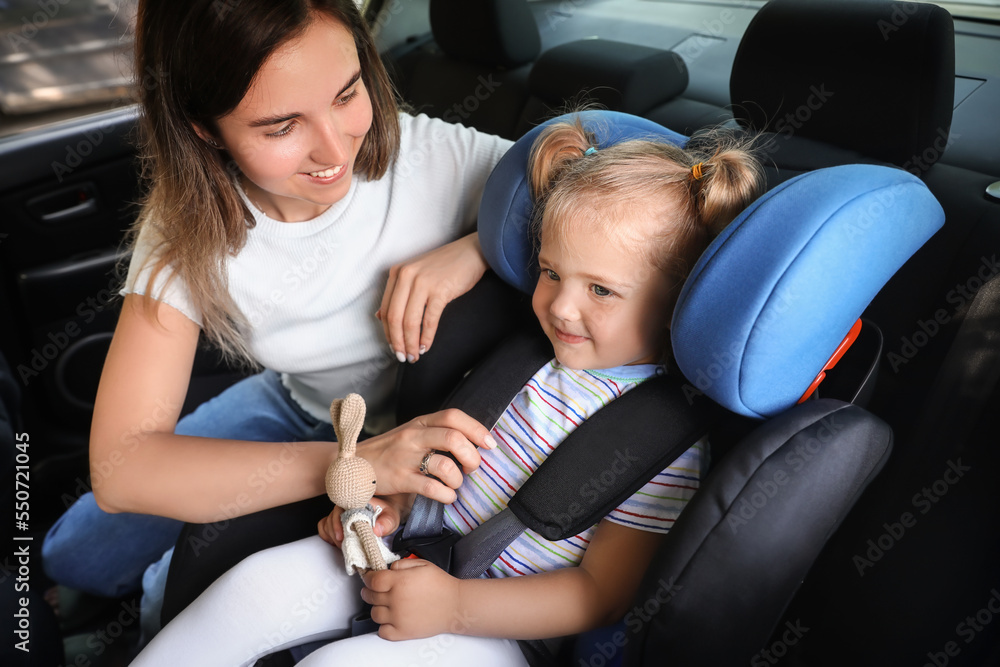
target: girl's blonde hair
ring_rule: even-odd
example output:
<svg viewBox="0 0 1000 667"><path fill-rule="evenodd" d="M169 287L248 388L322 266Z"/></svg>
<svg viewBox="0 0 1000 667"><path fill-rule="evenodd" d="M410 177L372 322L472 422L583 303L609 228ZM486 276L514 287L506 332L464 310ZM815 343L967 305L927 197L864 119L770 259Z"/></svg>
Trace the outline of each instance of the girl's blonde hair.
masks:
<svg viewBox="0 0 1000 667"><path fill-rule="evenodd" d="M752 139L739 139L733 134L716 128L693 135L685 149L657 140L628 140L599 150L579 119L574 122L556 123L546 128L534 142L529 163L529 180L535 202L535 226L539 234L542 229L573 233L569 227L581 216L602 226L607 236L629 244L651 265L673 280L671 310L685 278L713 238L760 194L764 172L752 152ZM648 219L650 223L641 230L623 228L620 222L624 219Z"/></svg>
<svg viewBox="0 0 1000 667"><path fill-rule="evenodd" d="M203 331L228 360L254 364L245 341L249 323L230 295L225 268L226 257L238 254L255 222L237 190L238 168L225 152L208 146L194 131L195 123L216 135L218 119L233 111L246 94L266 59L287 41L301 35L319 13L339 22L352 34L358 53L362 77L371 99L374 120L357 156L355 172L372 181L381 178L398 152L400 129L395 95L364 18L353 0L141 0L138 7L135 46L136 89L140 104L139 149L143 176L150 188L127 243L133 249L140 230L146 230L154 244L150 285L167 266L189 288L194 307L201 313ZM149 315L155 318L158 300Z"/></svg>

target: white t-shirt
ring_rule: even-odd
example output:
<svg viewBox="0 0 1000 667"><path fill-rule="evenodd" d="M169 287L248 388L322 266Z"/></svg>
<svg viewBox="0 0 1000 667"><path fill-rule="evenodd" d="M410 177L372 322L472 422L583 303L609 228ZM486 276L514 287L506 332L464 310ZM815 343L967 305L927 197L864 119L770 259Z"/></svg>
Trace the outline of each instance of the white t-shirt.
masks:
<svg viewBox="0 0 1000 667"><path fill-rule="evenodd" d="M313 220L291 223L272 220L247 202L256 222L238 256L225 259L231 296L251 324L248 349L262 366L279 372L296 401L313 416L329 422L329 401L356 391L367 400L370 426L384 422L391 409L397 361L386 343L381 325L375 318L390 267L473 231L484 183L511 141L422 115L400 114L401 136L399 155L382 179L370 182L355 174L347 195ZM200 315L192 304L187 286L179 277L163 290L169 271L162 271L151 294L147 289L152 236L144 231L139 237L123 293L150 294L200 324Z"/></svg>

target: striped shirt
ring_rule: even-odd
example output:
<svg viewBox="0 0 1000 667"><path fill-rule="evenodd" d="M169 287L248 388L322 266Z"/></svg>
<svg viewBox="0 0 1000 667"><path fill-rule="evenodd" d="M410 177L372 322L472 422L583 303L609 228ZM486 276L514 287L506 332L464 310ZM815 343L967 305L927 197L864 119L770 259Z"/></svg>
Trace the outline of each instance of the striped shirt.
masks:
<svg viewBox="0 0 1000 667"><path fill-rule="evenodd" d="M495 450L481 449L482 465L464 480L455 503L445 506L445 525L463 536L502 510L519 487L572 430L608 403L652 376L663 373L662 366L650 364L599 370L575 370L566 368L553 360L540 369L514 398L491 432L499 445ZM707 464L707 445L703 440L691 447L673 463L610 513L606 518L621 525L653 532L667 532L698 486L702 471ZM510 544L485 574L490 577L504 577L538 573L580 564L596 525L571 538L551 543L530 528Z"/></svg>

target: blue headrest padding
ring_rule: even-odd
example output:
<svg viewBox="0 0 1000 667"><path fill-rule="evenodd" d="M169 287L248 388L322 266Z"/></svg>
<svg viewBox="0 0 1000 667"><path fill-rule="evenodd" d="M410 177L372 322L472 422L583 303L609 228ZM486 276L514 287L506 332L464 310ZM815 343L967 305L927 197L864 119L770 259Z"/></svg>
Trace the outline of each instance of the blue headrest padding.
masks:
<svg viewBox="0 0 1000 667"><path fill-rule="evenodd" d="M944 222L943 209L920 180L903 170L871 165L847 165L805 173L764 194L723 231L697 262L681 293L673 317L671 334L675 359L687 378L712 399L736 413L752 417L769 417L790 408L800 398L870 301L896 271Z"/></svg>
<svg viewBox="0 0 1000 667"><path fill-rule="evenodd" d="M531 235L532 203L527 172L527 164L533 142L547 125L561 121L572 121L579 115L585 128L594 134L599 149L628 139L650 139L669 142L681 146L686 144L687 138L644 118L613 111L591 110L556 117L534 128L521 137L500 160L486 183L480 206L478 222L479 240L485 256L491 267L502 279L526 293L533 292L538 276L535 245Z"/></svg>

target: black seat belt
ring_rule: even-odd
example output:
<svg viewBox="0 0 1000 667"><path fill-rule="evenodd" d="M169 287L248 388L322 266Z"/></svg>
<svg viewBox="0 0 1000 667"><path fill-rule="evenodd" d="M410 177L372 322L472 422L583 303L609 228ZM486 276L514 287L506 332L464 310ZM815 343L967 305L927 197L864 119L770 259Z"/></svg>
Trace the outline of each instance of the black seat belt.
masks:
<svg viewBox="0 0 1000 667"><path fill-rule="evenodd" d="M443 526L443 506L418 496L406 526L398 535L393 549L414 552L461 578L475 578L482 574L517 536L529 528L551 541L569 538L594 525L697 442L708 430L703 406L689 402L680 377L662 376L647 380L597 412L577 428L554 450L513 496L506 509L461 538ZM551 348L544 337L518 334L474 370L446 405L462 409L491 429L519 390L551 356Z"/></svg>

